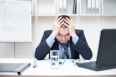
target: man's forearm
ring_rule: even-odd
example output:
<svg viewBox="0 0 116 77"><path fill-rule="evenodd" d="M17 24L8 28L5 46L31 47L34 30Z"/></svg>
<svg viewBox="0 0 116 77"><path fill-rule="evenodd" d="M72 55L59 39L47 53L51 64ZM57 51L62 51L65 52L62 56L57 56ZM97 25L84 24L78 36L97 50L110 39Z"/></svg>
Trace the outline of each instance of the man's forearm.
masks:
<svg viewBox="0 0 116 77"><path fill-rule="evenodd" d="M46 41L42 41L36 49L35 52L35 58L39 60L43 60L49 52L50 51L50 47L47 45Z"/></svg>
<svg viewBox="0 0 116 77"><path fill-rule="evenodd" d="M74 45L76 44L79 38L77 35L76 36L72 38L72 43L73 41Z"/></svg>
<svg viewBox="0 0 116 77"><path fill-rule="evenodd" d="M78 41L74 46L74 47L76 50L77 51L81 54L84 59L88 60L92 58L92 52L88 45L84 40L83 42L80 38Z"/></svg>
<svg viewBox="0 0 116 77"><path fill-rule="evenodd" d="M55 41L53 37L51 36L49 36L46 40L47 43L50 48L52 47L52 46Z"/></svg>
<svg viewBox="0 0 116 77"><path fill-rule="evenodd" d="M54 38L53 39L50 35L45 41L42 41L36 49L35 53L35 57L39 60L40 60L44 59L47 54L49 53L50 49L55 41Z"/></svg>

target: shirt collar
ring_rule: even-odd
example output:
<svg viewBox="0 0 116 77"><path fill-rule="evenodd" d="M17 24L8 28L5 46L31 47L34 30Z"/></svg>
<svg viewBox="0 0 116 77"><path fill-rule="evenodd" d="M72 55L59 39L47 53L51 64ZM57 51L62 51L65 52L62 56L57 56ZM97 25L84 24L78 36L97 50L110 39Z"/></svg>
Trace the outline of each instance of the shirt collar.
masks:
<svg viewBox="0 0 116 77"><path fill-rule="evenodd" d="M71 38L65 43L60 43L60 42L56 37L56 39L59 43L59 44L63 45L61 44L66 45L69 43L69 42Z"/></svg>

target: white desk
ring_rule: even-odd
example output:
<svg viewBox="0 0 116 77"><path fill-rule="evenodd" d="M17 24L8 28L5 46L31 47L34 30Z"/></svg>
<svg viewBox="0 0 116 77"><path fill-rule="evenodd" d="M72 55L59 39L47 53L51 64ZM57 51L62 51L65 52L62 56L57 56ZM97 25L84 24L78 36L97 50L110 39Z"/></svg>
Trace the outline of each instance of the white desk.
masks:
<svg viewBox="0 0 116 77"><path fill-rule="evenodd" d="M83 76L88 77L93 76L91 77L95 76L94 77L100 76L105 77L116 77L116 69L113 69L101 71L94 71L82 68L75 66L73 65L75 64L70 61L72 60L67 60L64 65L62 65L58 68L60 69L51 69L50 62L50 60L45 60L37 61L37 67L35 68L33 68L32 63L33 63L33 59L21 59L5 58L0 58L0 63L12 63L10 62L14 63L29 62L31 63L32 65L28 68L23 72L21 73L23 74L19 75L12 73L14 74L10 73L0 73L0 77L12 77L12 75L18 77L20 76L25 77L25 76L28 77L35 77L33 76L44 77L42 76L47 77L55 76L60 77L58 76L62 77L66 76L67 77L71 77L73 76L78 77L82 76L83 77Z"/></svg>

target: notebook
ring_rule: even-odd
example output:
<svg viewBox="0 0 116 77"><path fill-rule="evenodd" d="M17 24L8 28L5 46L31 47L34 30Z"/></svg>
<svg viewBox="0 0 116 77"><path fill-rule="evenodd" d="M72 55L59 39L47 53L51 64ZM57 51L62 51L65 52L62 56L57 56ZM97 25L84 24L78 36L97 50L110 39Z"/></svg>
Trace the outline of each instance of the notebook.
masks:
<svg viewBox="0 0 116 77"><path fill-rule="evenodd" d="M96 61L84 62L81 63L81 62L76 63L77 66L80 67L96 71L99 71L109 69L116 68L116 29L103 29L101 32L99 44L98 52L97 56L97 60Z"/></svg>
<svg viewBox="0 0 116 77"><path fill-rule="evenodd" d="M3 73L7 72L8 74L8 72L11 73L17 73L19 75L32 64L30 63L0 63L0 72L4 72Z"/></svg>

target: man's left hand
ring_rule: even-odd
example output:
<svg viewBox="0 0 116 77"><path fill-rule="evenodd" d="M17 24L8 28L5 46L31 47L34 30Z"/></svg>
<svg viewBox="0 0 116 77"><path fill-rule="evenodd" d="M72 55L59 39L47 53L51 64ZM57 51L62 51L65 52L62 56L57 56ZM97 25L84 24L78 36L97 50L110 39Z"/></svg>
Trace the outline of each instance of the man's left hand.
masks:
<svg viewBox="0 0 116 77"><path fill-rule="evenodd" d="M70 19L67 18L65 20L66 23L63 24L66 25L69 28L69 33L72 36L72 38L76 36L76 33L75 33L75 27L74 27L73 21ZM67 24L66 24L67 23Z"/></svg>

